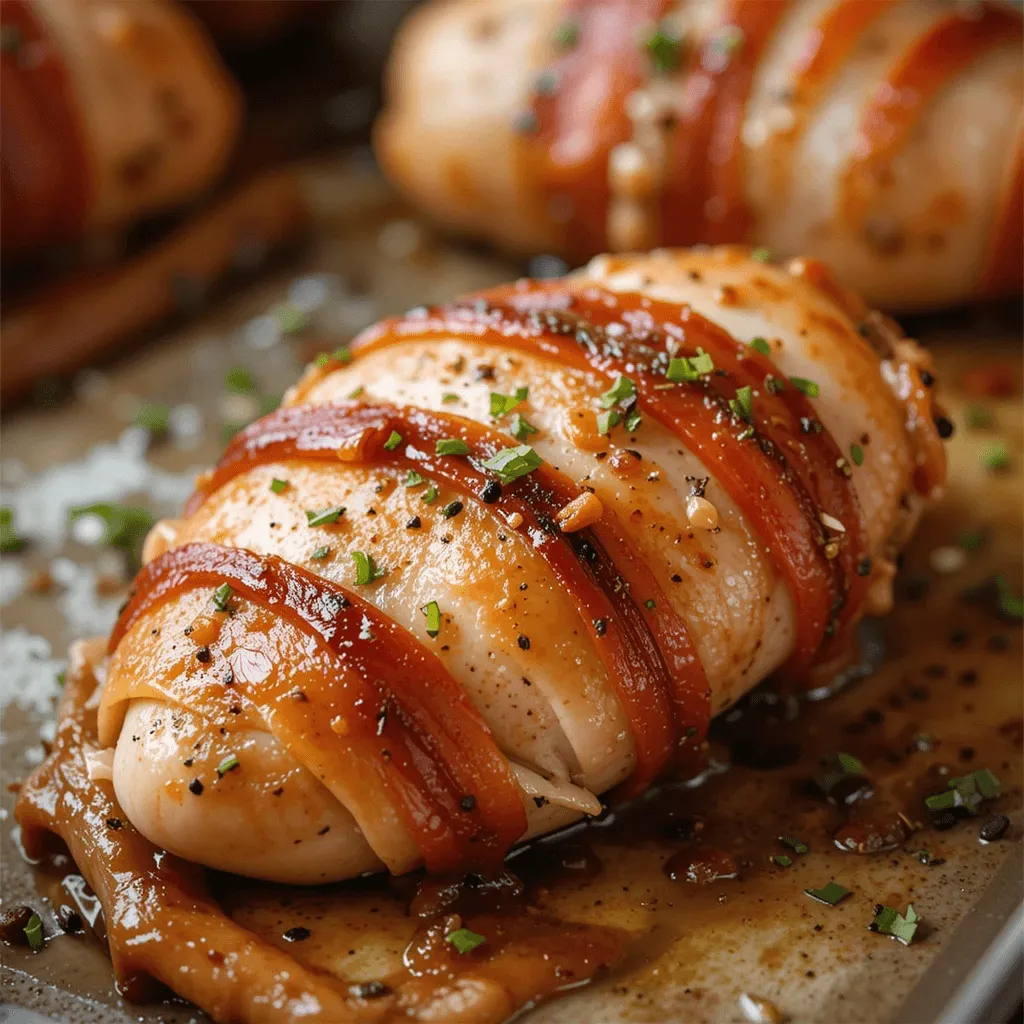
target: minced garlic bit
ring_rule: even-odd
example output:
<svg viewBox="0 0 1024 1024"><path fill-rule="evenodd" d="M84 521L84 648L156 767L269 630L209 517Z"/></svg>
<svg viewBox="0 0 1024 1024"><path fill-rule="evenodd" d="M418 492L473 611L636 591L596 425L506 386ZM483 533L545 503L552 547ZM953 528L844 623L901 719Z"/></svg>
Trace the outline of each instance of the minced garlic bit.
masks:
<svg viewBox="0 0 1024 1024"><path fill-rule="evenodd" d="M819 517L822 524L832 530L842 533L846 532L845 527L841 521L825 512L821 512Z"/></svg>
<svg viewBox="0 0 1024 1024"><path fill-rule="evenodd" d="M718 528L719 514L716 506L706 498L695 495L691 495L687 498L686 511L690 525L697 529L712 530Z"/></svg>
<svg viewBox="0 0 1024 1024"><path fill-rule="evenodd" d="M967 553L960 545L948 545L935 548L930 554L929 561L933 570L942 575L953 574L963 569L967 562Z"/></svg>
<svg viewBox="0 0 1024 1024"><path fill-rule="evenodd" d="M517 529L523 524L523 517L521 513L517 512L514 512L507 517L508 525L513 529Z"/></svg>
<svg viewBox="0 0 1024 1024"><path fill-rule="evenodd" d="M604 510L601 502L595 494L589 491L580 495L567 504L556 514L556 518L564 532L575 532L593 524L600 520Z"/></svg>

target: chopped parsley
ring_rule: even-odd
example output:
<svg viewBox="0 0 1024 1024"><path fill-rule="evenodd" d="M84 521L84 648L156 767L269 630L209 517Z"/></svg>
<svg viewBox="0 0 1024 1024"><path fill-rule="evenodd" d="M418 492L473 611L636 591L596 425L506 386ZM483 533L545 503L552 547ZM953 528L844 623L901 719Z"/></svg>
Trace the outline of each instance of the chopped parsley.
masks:
<svg viewBox="0 0 1024 1024"><path fill-rule="evenodd" d="M256 381L254 375L247 368L238 366L229 370L225 377L225 386L228 391L239 394L250 394L256 390Z"/></svg>
<svg viewBox="0 0 1024 1024"><path fill-rule="evenodd" d="M346 509L344 506L334 506L319 510L306 510L307 524L312 527L333 524L345 513Z"/></svg>
<svg viewBox="0 0 1024 1024"><path fill-rule="evenodd" d="M804 892L813 899L831 906L834 906L851 893L849 889L830 880L826 885L819 889L805 889Z"/></svg>
<svg viewBox="0 0 1024 1024"><path fill-rule="evenodd" d="M906 915L902 915L895 909L880 904L875 907L874 917L869 926L870 930L893 937L904 945L908 945L912 942L921 919L911 904L908 904Z"/></svg>
<svg viewBox="0 0 1024 1024"><path fill-rule="evenodd" d="M769 249L765 247L757 247L751 253L751 258L763 263L771 262L773 258L773 252Z"/></svg>
<svg viewBox="0 0 1024 1024"><path fill-rule="evenodd" d="M442 394L441 399L442 403L451 403L459 401L459 397L457 393L451 392L446 392Z"/></svg>
<svg viewBox="0 0 1024 1024"><path fill-rule="evenodd" d="M469 447L467 443L460 438L444 438L435 442L435 454L440 455L455 455L460 456L469 454Z"/></svg>
<svg viewBox="0 0 1024 1024"><path fill-rule="evenodd" d="M735 398L729 400L729 408L737 417L745 421L750 421L752 414L752 389L750 385L745 385L737 389Z"/></svg>
<svg viewBox="0 0 1024 1024"><path fill-rule="evenodd" d="M825 769L821 775L815 777L815 781L824 794L828 796L836 785L848 776L864 774L865 769L861 761L853 755L841 751L824 759Z"/></svg>
<svg viewBox="0 0 1024 1024"><path fill-rule="evenodd" d="M154 402L143 402L136 408L133 419L133 424L158 436L166 433L168 429L170 413L170 407L166 403Z"/></svg>
<svg viewBox="0 0 1024 1024"><path fill-rule="evenodd" d="M229 772L239 768L239 760L236 754L230 754L220 762L217 768L218 777L222 777Z"/></svg>
<svg viewBox="0 0 1024 1024"><path fill-rule="evenodd" d="M502 484L507 484L537 469L544 462L530 445L523 445L503 449L482 463L483 467L496 474Z"/></svg>
<svg viewBox="0 0 1024 1024"><path fill-rule="evenodd" d="M461 954L467 954L487 941L485 937L464 927L454 930L445 936L445 941L451 944Z"/></svg>
<svg viewBox="0 0 1024 1024"><path fill-rule="evenodd" d="M359 385L353 389L346 397L350 399L355 399L363 393L364 389L363 385Z"/></svg>
<svg viewBox="0 0 1024 1024"><path fill-rule="evenodd" d="M862 466L864 459L864 449L860 444L854 443L850 445L850 453L852 462L857 466Z"/></svg>
<svg viewBox="0 0 1024 1024"><path fill-rule="evenodd" d="M11 553L20 550L24 545L24 540L17 533L14 526L14 517L13 508L4 505L0 510L0 552Z"/></svg>
<svg viewBox="0 0 1024 1024"><path fill-rule="evenodd" d="M982 454L982 463L986 469L996 472L1008 469L1010 465L1010 458L1006 443L999 441L986 446Z"/></svg>
<svg viewBox="0 0 1024 1024"><path fill-rule="evenodd" d="M510 422L510 432L518 441L525 441L527 437L538 432L537 428L530 423L519 413L515 413Z"/></svg>
<svg viewBox="0 0 1024 1024"><path fill-rule="evenodd" d="M695 357L671 357L666 373L667 379L675 383L696 381L701 375L709 374L714 371L714 364L711 356L699 348L698 353Z"/></svg>
<svg viewBox="0 0 1024 1024"><path fill-rule="evenodd" d="M367 585L386 575L387 570L376 567L373 557L361 551L355 551L350 554L356 566L356 585Z"/></svg>
<svg viewBox="0 0 1024 1024"><path fill-rule="evenodd" d="M384 449L391 451L395 450L402 441L402 435L393 429L384 443Z"/></svg>
<svg viewBox="0 0 1024 1024"><path fill-rule="evenodd" d="M560 24L555 30L553 34L553 41L558 48L567 49L575 48L579 40L580 28L578 21L574 19L567 19Z"/></svg>
<svg viewBox="0 0 1024 1024"><path fill-rule="evenodd" d="M615 410L608 410L597 414L596 419L598 433L602 435L609 435L614 427L618 425L621 421L621 414Z"/></svg>
<svg viewBox="0 0 1024 1024"><path fill-rule="evenodd" d="M787 855L781 854L783 855L774 855L770 858L771 862L780 867L787 868L793 865L793 859Z"/></svg>
<svg viewBox="0 0 1024 1024"><path fill-rule="evenodd" d="M30 948L35 951L42 947L44 940L42 921L38 914L33 913L30 917L23 930Z"/></svg>
<svg viewBox="0 0 1024 1024"><path fill-rule="evenodd" d="M431 601L421 609L427 620L426 627L426 631L429 636L433 638L437 637L440 631L441 623L441 615L438 603L435 601Z"/></svg>
<svg viewBox="0 0 1024 1024"><path fill-rule="evenodd" d="M652 64L656 71L666 73L675 69L678 63L681 46L680 39L670 34L660 26L655 28L646 41L645 47Z"/></svg>
<svg viewBox="0 0 1024 1024"><path fill-rule="evenodd" d="M948 788L945 792L926 798L925 803L929 810L935 812L957 808L962 808L972 815L976 815L982 802L998 797L1001 790L999 779L989 769L979 769L966 776L951 778L948 782Z"/></svg>
<svg viewBox="0 0 1024 1024"><path fill-rule="evenodd" d="M281 333L286 335L298 333L306 329L310 323L309 316L292 303L286 302L277 305L273 310L272 314Z"/></svg>
<svg viewBox="0 0 1024 1024"><path fill-rule="evenodd" d="M528 397L528 387L518 387L514 394L510 396L494 392L490 393L490 414L492 418L499 418L509 413Z"/></svg>
<svg viewBox="0 0 1024 1024"><path fill-rule="evenodd" d="M996 584L999 615L1006 619L1018 621L1024 618L1024 597L1014 592L1003 574L999 574L996 578Z"/></svg>
<svg viewBox="0 0 1024 1024"><path fill-rule="evenodd" d="M310 556L312 560L323 560L328 557L332 549L328 546L322 546L315 549Z"/></svg>
<svg viewBox="0 0 1024 1024"><path fill-rule="evenodd" d="M408 488L419 486L427 482L426 478L415 470L409 469L406 474L405 480L403 481L403 485Z"/></svg>
<svg viewBox="0 0 1024 1024"><path fill-rule="evenodd" d="M767 357L771 357L771 348L767 341L762 337L755 337L749 344L751 348L755 349L759 353Z"/></svg>
<svg viewBox="0 0 1024 1024"><path fill-rule="evenodd" d="M792 385L807 396L813 398L818 397L820 393L819 385L815 382L806 378L796 377L792 377L788 379Z"/></svg>
<svg viewBox="0 0 1024 1024"><path fill-rule="evenodd" d="M638 429L642 422L642 417L638 409L634 406L626 415L624 426L627 431L632 432Z"/></svg>
<svg viewBox="0 0 1024 1024"><path fill-rule="evenodd" d="M968 426L975 429L981 429L989 427L993 425L995 420L994 414L987 407L979 405L974 404L967 406L966 413L966 418Z"/></svg>
<svg viewBox="0 0 1024 1024"><path fill-rule="evenodd" d="M74 507L69 510L68 516L70 523L81 517L90 515L99 517L105 525L104 542L109 545L134 552L139 552L146 535L155 522L155 518L149 510L140 506L121 505L114 503L97 503Z"/></svg>
<svg viewBox="0 0 1024 1024"><path fill-rule="evenodd" d="M280 494L289 487L289 482L283 479L273 478L270 484L270 490L276 494Z"/></svg>
<svg viewBox="0 0 1024 1024"><path fill-rule="evenodd" d="M962 534L957 540L957 544L964 550L970 553L976 552L982 549L986 543L987 537L986 532L982 530L978 530Z"/></svg>
<svg viewBox="0 0 1024 1024"><path fill-rule="evenodd" d="M230 599L233 593L232 588L229 583L223 583L213 591L212 602L216 610L220 612L224 612L228 611Z"/></svg>
<svg viewBox="0 0 1024 1024"><path fill-rule="evenodd" d="M798 838L789 836L779 836L778 841L783 845L800 855L804 855L809 852L809 848L807 844Z"/></svg>
<svg viewBox="0 0 1024 1024"><path fill-rule="evenodd" d="M601 404L604 409L610 409L617 404L630 399L636 396L636 390L634 382L630 378L620 375L609 390L601 395Z"/></svg>
<svg viewBox="0 0 1024 1024"><path fill-rule="evenodd" d="M438 490L436 485L431 482L428 488L422 496L422 499L425 503L430 504L438 497Z"/></svg>

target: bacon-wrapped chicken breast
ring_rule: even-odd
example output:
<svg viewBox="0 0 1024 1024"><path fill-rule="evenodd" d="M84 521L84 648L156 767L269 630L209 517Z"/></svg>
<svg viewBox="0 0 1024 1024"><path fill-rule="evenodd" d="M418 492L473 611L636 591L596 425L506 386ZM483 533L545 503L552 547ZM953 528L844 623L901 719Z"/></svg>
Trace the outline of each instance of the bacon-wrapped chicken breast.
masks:
<svg viewBox="0 0 1024 1024"><path fill-rule="evenodd" d="M347 349L320 358L277 411L239 433L216 468L201 478L183 519L158 524L102 666L94 760L128 822L152 843L192 863L266 879L312 884L382 869L452 871L498 863L512 844L600 810L600 794L639 792L667 773L693 766L709 718L774 671L795 685L827 678L842 665L858 617L888 608L893 561L925 499L943 484L945 420L935 408L928 356L842 290L819 264L767 265L736 249L597 258L584 271L559 281L523 282L384 322Z"/></svg>
<svg viewBox="0 0 1024 1024"><path fill-rule="evenodd" d="M902 309L950 304L988 295L1018 293L1022 284L1022 18L1008 3L949 4L943 0L525 0L434 1L410 17L391 58L387 107L375 133L380 159L394 181L438 220L517 250L562 252L577 260L604 250L638 250L657 245L750 242L787 256L809 254L824 260L874 304Z"/></svg>
<svg viewBox="0 0 1024 1024"><path fill-rule="evenodd" d="M240 118L240 102L234 86L201 28L183 8L166 0L4 0L0 7L3 41L0 69L2 128L0 132L2 247L5 258L49 245L74 240L93 231L124 226L145 215L192 198L222 171L234 142Z"/></svg>

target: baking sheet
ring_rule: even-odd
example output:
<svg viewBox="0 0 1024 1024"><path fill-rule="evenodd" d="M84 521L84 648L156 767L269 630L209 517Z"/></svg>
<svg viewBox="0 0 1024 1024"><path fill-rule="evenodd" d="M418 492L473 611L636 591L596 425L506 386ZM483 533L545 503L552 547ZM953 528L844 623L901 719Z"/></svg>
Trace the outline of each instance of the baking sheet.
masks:
<svg viewBox="0 0 1024 1024"><path fill-rule="evenodd" d="M908 551L900 593L913 592L881 629L889 654L880 672L802 715L808 738L844 732L870 708L888 707L883 731L890 745L909 728L934 740L956 770L990 766L1002 778L1005 792L997 807L1013 819L1007 839L982 847L973 822L947 832L914 834L893 854L859 858L819 843L788 874L766 872L763 862L776 848L765 848L734 888L699 892L660 880L657 844L605 842L603 877L550 893L549 905L571 917L600 900L600 919L651 933L650 948L627 972L540 1008L529 1018L538 1022L743 1020L738 997L744 992L771 1000L795 1021L937 1020L1020 899L1011 882L1021 877L1021 771L1019 735L1005 730L1022 716L1021 630L960 599L964 589L1000 571L1019 588L1021 565L1020 399L985 403L997 413L992 428L964 430L966 399L956 382L971 367L996 359L1019 363L1019 323L990 313L925 324L958 433L951 446L951 485ZM108 629L124 591L125 571L120 555L67 527L67 507L97 501L129 501L172 515L191 488L193 473L216 459L224 431L258 413L262 399L283 392L313 350L333 347L378 317L508 279L525 268L441 240L431 228L415 220L380 180L366 151L358 150L302 168L303 183L317 212L310 245L293 263L115 364L76 377L72 399L52 409L22 409L4 421L0 503L15 507L17 528L32 541L25 553L2 561L3 782L13 783L37 762L67 642ZM116 995L103 953L85 937L60 937L40 955L5 946L0 953L5 1000L74 1020L196 1021L189 1008L125 1006ZM735 768L691 796L724 841L746 851L772 829L764 815L787 815L788 775ZM4 788L0 848L3 906L34 899L33 874L15 852L11 813L15 796ZM874 902L915 906L926 922L921 941L905 948L866 930ZM170 437L156 444L131 422L140 402L150 399L170 406ZM935 572L937 549L957 550L958 536L984 529L986 542L951 572ZM835 909L810 903L801 890L836 877L855 894ZM309 310L310 328L282 336L274 312L283 303ZM229 394L222 383L235 365L247 367L257 378L257 395ZM996 474L983 466L983 448L1002 439L1012 454L1010 470ZM926 686L931 697L898 710L885 703L916 686ZM914 855L923 845L945 864L926 867ZM650 889L627 900L615 896L630 881ZM963 621L971 642L953 647L949 639ZM959 757L968 745L978 750L971 764ZM957 681L968 670L978 675L969 686ZM868 742L853 732L850 745Z"/></svg>

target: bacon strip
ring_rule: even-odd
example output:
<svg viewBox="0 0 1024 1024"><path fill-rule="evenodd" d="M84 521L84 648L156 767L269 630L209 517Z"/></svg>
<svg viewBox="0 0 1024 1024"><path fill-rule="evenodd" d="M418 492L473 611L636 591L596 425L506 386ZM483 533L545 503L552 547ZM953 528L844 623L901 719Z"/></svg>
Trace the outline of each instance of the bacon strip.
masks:
<svg viewBox="0 0 1024 1024"><path fill-rule="evenodd" d="M863 113L858 136L842 187L840 208L851 222L860 219L869 208L892 160L905 144L924 110L951 80L986 53L999 46L1015 43L1019 49L1024 32L1024 22L1016 11L1003 4L987 4L976 10L958 11L938 21L904 55L875 90Z"/></svg>
<svg viewBox="0 0 1024 1024"><path fill-rule="evenodd" d="M825 637L834 632L841 611L844 622L854 616L865 591L854 570L866 554L866 534L851 483L837 464L839 449L823 427L820 434L803 434L794 424L814 415L809 403L791 387L762 405L765 371L784 379L770 361L745 347L690 310L682 318L675 307L632 295L617 294L594 287L571 289L560 283L524 282L483 294L473 305L444 307L372 327L356 341L356 352L423 337L456 336L542 354L571 366L603 373L610 379L627 374L635 382L642 409L675 434L704 463L753 524L771 550L775 566L786 581L795 607L796 643L785 672L801 679L811 667ZM731 367L729 374L664 390L670 336L683 354L704 346L718 366ZM727 400L745 385L758 390L753 433L729 411ZM850 536L829 539L821 523L822 510L841 519ZM839 541L839 558L828 560L823 550L830 539ZM624 328L612 336L605 329L614 323ZM783 416L781 425L773 422L773 412Z"/></svg>
<svg viewBox="0 0 1024 1024"><path fill-rule="evenodd" d="M109 639L111 653L141 616L184 591L227 584L243 599L266 607L312 637L335 658L341 679L324 679L320 691L289 700L290 679L284 671L273 672L266 682L240 688L300 761L333 764L334 771L374 772L384 785L432 872L499 864L508 849L526 830L525 810L510 769L482 718L439 660L410 634L350 591L273 556L260 556L245 550L197 542L169 551L143 568L135 582L135 591ZM472 795L476 804L468 810L459 804L464 797Z"/></svg>
<svg viewBox="0 0 1024 1024"><path fill-rule="evenodd" d="M557 512L580 494L578 486L547 464L501 489L501 496L487 502L480 497L491 478L479 464L506 446L507 437L460 417L382 404L333 403L280 409L242 431L187 506L190 513L225 482L257 463L299 458L335 461L340 448L346 457L409 469L445 482L507 520L518 521L563 587L574 599L630 721L637 748L637 766L630 783L631 792L646 788L674 757L682 739L692 746L704 737L709 717L709 694L706 679L683 622L673 612L650 571L634 551L618 523L609 515L589 529L564 535L554 523ZM470 457L438 456L433 452L438 439L461 437L472 451ZM402 435L402 444L391 453L381 445L393 429ZM636 602L653 597L656 606L645 614Z"/></svg>

